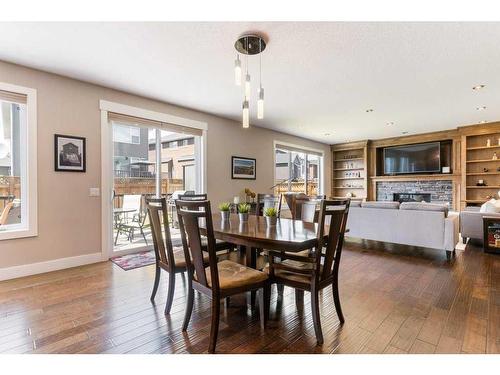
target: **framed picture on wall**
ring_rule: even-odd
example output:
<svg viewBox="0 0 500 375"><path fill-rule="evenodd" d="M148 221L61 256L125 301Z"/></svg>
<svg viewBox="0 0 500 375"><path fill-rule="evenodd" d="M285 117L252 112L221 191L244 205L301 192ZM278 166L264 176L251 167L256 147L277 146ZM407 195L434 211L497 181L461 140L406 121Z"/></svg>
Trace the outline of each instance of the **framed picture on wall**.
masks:
<svg viewBox="0 0 500 375"><path fill-rule="evenodd" d="M243 179L256 180L256 159L234 156L232 156L231 173L232 179Z"/></svg>
<svg viewBox="0 0 500 375"><path fill-rule="evenodd" d="M82 137L54 134L54 151L55 171L78 172L86 172L86 139Z"/></svg>

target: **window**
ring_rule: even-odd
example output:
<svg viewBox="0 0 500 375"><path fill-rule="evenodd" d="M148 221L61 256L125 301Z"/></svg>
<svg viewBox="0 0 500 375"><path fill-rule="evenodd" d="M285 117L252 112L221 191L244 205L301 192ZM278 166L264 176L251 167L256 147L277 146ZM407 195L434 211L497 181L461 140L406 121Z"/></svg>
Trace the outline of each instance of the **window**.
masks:
<svg viewBox="0 0 500 375"><path fill-rule="evenodd" d="M36 190L36 90L0 83L0 239L8 239L22 237L33 236L37 234Z"/></svg>
<svg viewBox="0 0 500 375"><path fill-rule="evenodd" d="M114 142L120 143L135 144L141 144L141 139L140 128L131 126L121 125L116 124L113 128L113 138Z"/></svg>
<svg viewBox="0 0 500 375"><path fill-rule="evenodd" d="M277 194L287 192L301 192L310 195L319 195L322 191L322 168L323 156L322 152L305 149L300 149L299 147L276 143L275 146L275 190Z"/></svg>

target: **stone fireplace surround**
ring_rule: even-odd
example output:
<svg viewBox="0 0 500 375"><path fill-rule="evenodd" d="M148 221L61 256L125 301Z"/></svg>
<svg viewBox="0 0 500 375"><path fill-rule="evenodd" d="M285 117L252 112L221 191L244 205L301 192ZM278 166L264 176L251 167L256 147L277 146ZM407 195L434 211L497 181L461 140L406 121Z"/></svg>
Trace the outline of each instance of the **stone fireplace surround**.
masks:
<svg viewBox="0 0 500 375"><path fill-rule="evenodd" d="M430 203L447 203L453 208L453 180L416 180L412 181L376 181L376 201L394 201L394 193L412 193L416 194L423 193L427 193L431 194Z"/></svg>

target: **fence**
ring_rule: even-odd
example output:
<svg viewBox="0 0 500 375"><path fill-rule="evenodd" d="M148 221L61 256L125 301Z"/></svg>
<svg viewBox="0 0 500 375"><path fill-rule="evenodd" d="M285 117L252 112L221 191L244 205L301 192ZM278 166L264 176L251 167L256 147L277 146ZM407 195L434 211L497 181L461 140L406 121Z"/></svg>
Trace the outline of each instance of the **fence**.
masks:
<svg viewBox="0 0 500 375"><path fill-rule="evenodd" d="M306 181L294 181L290 183L290 191L289 188L289 182L285 182L280 184L275 187L276 194L279 194L289 192L301 192L305 193L309 195L318 195L318 181L307 181L307 191L306 188Z"/></svg>
<svg viewBox="0 0 500 375"><path fill-rule="evenodd" d="M124 178L114 178L114 192L115 194L114 207L121 207L121 197L124 195L153 195L156 191L156 181L152 178L147 178L128 177ZM177 190L183 190L183 179L161 179L161 194L163 195L172 193Z"/></svg>

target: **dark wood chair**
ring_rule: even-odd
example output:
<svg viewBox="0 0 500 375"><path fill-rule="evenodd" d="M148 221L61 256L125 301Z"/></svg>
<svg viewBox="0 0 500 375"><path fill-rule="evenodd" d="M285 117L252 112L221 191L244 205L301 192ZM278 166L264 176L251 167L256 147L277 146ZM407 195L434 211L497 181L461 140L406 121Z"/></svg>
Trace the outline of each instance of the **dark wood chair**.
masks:
<svg viewBox="0 0 500 375"><path fill-rule="evenodd" d="M186 272L186 261L183 246L173 247L172 245L170 229L168 220L167 203L166 198L149 198L146 203L150 222L156 260L155 279L152 293L150 298L153 303L159 284L162 269L168 272L169 276L167 298L165 309L165 314L169 314L172 305L175 287L175 274ZM205 253L203 259L208 265L208 253Z"/></svg>
<svg viewBox="0 0 500 375"><path fill-rule="evenodd" d="M265 194L257 193L257 201L256 216L263 216L265 209L272 206L276 208L278 212L278 217L280 216L282 201L282 195L280 194L276 195L272 194Z"/></svg>
<svg viewBox="0 0 500 375"><path fill-rule="evenodd" d="M295 194L291 195L291 200L290 198L291 204L290 209L293 220L302 220L302 207L305 202L316 201L326 199L326 195L311 195L309 196L300 192L299 194Z"/></svg>
<svg viewBox="0 0 500 375"><path fill-rule="evenodd" d="M264 273L229 260L218 262L217 258L211 211L209 201L185 201L177 200L176 204L187 266L188 276L188 298L182 330L186 331L192 314L194 295L194 290L211 297L211 327L208 352L214 353L217 339L220 314L220 302L227 297L250 291L259 291L259 302L261 325L264 329L270 298L270 287L268 281L268 276ZM203 259L202 237L200 231L200 219L205 222L208 245L207 249L209 260L209 267L206 268Z"/></svg>
<svg viewBox="0 0 500 375"><path fill-rule="evenodd" d="M319 304L319 291L332 284L333 298L337 314L340 322L344 324L344 319L339 298L338 279L339 268L346 225L350 202L349 200L328 201L323 199L320 204L320 210L318 226L318 246L305 255L294 254L287 252L269 251L269 265L264 271L269 274L271 283L276 283L295 288L297 308L302 308L304 290L311 293L311 306L315 333L318 345L323 343L323 338L320 319ZM323 251L325 226L329 218L328 235L325 252Z"/></svg>

